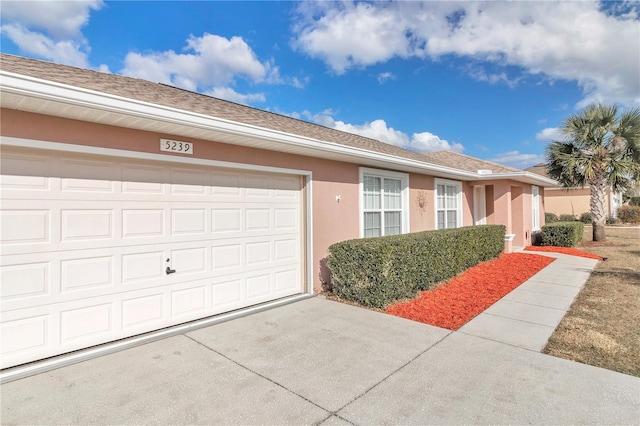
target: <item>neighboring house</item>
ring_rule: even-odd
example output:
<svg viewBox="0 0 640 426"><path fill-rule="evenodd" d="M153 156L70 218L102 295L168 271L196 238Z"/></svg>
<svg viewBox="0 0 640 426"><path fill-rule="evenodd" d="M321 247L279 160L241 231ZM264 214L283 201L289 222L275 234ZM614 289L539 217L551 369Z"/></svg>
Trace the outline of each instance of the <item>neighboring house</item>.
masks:
<svg viewBox="0 0 640 426"><path fill-rule="evenodd" d="M546 213L553 213L559 216L563 214L569 214L579 218L582 213L590 212L590 190L589 186L573 188L564 188L556 184L545 187L545 196L544 200ZM616 218L617 210L623 203L623 194L607 188L606 197L607 203L606 208L607 216ZM524 170L549 178L545 164L541 163Z"/></svg>
<svg viewBox="0 0 640 426"><path fill-rule="evenodd" d="M235 315L237 309L285 303L321 290L323 261L331 244L348 239L483 224L504 224L513 240L505 245L527 245L544 220L542 196L552 180L532 173L449 152L422 154L366 138L162 84L2 54L0 74L2 155L2 368L150 332L196 320L208 322L213 315Z"/></svg>

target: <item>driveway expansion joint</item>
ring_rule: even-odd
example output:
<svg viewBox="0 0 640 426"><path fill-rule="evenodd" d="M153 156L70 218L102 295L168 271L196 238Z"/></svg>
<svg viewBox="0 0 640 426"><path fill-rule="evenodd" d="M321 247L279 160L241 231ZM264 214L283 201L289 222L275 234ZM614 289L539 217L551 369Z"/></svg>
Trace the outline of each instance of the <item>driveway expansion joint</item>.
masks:
<svg viewBox="0 0 640 426"><path fill-rule="evenodd" d="M405 363L371 386L360 394L334 412L336 413L339 412L362 397L394 375L409 365L417 359L438 345L454 333L454 331L451 331L422 351Z"/></svg>
<svg viewBox="0 0 640 426"><path fill-rule="evenodd" d="M222 353L214 349L186 334L184 334L185 337L191 340L197 344L218 355L224 358L238 366L266 380L271 383L300 398L321 409L330 414L327 419L331 417L335 413L319 405L313 401L303 396L281 384L266 376L260 373L255 371L248 367L242 364Z"/></svg>

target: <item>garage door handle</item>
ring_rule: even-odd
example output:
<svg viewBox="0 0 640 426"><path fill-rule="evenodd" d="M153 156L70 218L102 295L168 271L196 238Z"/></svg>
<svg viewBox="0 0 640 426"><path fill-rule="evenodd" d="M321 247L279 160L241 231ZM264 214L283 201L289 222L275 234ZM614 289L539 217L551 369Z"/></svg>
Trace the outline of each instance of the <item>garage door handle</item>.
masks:
<svg viewBox="0 0 640 426"><path fill-rule="evenodd" d="M171 268L167 266L166 270L166 274L168 275L176 272L176 270L175 269L171 269Z"/></svg>

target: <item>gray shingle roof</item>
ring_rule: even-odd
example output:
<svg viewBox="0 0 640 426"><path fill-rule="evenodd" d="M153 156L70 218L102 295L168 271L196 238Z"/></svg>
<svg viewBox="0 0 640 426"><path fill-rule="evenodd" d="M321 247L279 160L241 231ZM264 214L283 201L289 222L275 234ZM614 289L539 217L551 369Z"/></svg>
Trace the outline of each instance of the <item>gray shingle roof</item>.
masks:
<svg viewBox="0 0 640 426"><path fill-rule="evenodd" d="M454 169L475 172L481 169L491 169L494 173L520 171L518 169L448 151L443 151L428 153L419 153L372 139L266 111L166 85L129 77L90 70L0 53L0 69L5 71L122 97L197 113L241 123L339 144L426 163L449 167Z"/></svg>
<svg viewBox="0 0 640 426"><path fill-rule="evenodd" d="M478 170L490 170L494 173L508 173L521 171L518 169L514 168L489 161L450 151L439 151L435 152L430 152L422 154L425 159L430 163L472 172L478 172Z"/></svg>
<svg viewBox="0 0 640 426"><path fill-rule="evenodd" d="M530 172L546 177L549 177L546 166L544 163L539 163L524 170Z"/></svg>

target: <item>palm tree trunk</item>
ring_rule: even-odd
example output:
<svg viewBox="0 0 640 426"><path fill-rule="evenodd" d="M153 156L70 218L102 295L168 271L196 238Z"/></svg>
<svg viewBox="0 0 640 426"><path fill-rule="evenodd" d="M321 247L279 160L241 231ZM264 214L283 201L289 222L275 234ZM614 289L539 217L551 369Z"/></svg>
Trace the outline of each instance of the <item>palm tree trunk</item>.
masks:
<svg viewBox="0 0 640 426"><path fill-rule="evenodd" d="M590 182L590 204L593 232L592 241L605 241L606 239L605 231L606 217L606 191L607 187L605 179L601 179L596 182Z"/></svg>

